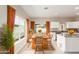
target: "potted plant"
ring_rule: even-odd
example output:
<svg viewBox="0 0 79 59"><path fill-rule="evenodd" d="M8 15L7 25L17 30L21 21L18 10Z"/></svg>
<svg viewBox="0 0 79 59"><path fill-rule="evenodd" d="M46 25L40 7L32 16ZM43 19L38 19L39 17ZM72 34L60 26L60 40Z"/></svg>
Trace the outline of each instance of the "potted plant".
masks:
<svg viewBox="0 0 79 59"><path fill-rule="evenodd" d="M7 51L9 53L10 53L9 49L13 47L14 43L13 33L12 33L7 25L3 26L3 32L2 37L3 35L2 43L3 49Z"/></svg>

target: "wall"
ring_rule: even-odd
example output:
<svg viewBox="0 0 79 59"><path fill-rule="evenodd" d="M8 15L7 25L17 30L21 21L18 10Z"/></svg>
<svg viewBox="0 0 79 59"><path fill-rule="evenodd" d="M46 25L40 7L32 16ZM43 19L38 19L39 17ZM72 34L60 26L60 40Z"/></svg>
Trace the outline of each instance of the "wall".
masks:
<svg viewBox="0 0 79 59"><path fill-rule="evenodd" d="M45 24L46 20L47 19L31 19L31 21L35 21L35 24Z"/></svg>
<svg viewBox="0 0 79 59"><path fill-rule="evenodd" d="M3 24L7 24L7 6L5 5L0 5L0 26L1 28Z"/></svg>

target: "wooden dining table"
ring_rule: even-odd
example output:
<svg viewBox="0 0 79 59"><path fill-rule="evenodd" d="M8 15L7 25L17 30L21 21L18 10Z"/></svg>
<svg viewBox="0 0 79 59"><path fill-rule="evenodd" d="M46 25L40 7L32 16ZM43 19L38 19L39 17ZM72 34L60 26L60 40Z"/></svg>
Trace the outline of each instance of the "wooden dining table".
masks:
<svg viewBox="0 0 79 59"><path fill-rule="evenodd" d="M32 39L32 49L35 49L36 44L36 40L39 35L40 39L42 37L43 42L42 47L43 45L43 49L47 49L48 47L48 41L49 37L46 35L42 34L38 35L40 34L33 34ZM40 42L40 44L41 44L41 43Z"/></svg>

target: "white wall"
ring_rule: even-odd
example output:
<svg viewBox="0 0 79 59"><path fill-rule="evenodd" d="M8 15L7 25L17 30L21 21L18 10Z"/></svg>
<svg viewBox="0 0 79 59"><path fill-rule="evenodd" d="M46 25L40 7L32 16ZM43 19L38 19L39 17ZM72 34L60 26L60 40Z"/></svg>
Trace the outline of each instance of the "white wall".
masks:
<svg viewBox="0 0 79 59"><path fill-rule="evenodd" d="M5 5L0 5L0 27L2 27L2 25L7 23L7 6Z"/></svg>
<svg viewBox="0 0 79 59"><path fill-rule="evenodd" d="M39 18L35 19L31 19L31 21L35 21L35 24L46 24L46 21L51 21L48 19L42 19Z"/></svg>

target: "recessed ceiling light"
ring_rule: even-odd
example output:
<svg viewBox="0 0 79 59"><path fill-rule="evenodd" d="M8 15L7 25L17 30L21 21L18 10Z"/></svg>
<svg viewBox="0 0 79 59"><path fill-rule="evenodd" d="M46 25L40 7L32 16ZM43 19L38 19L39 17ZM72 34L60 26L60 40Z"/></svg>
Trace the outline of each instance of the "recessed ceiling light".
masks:
<svg viewBox="0 0 79 59"><path fill-rule="evenodd" d="M75 10L79 10L79 7L75 7Z"/></svg>
<svg viewBox="0 0 79 59"><path fill-rule="evenodd" d="M44 7L45 10L49 9L47 8L49 7Z"/></svg>

